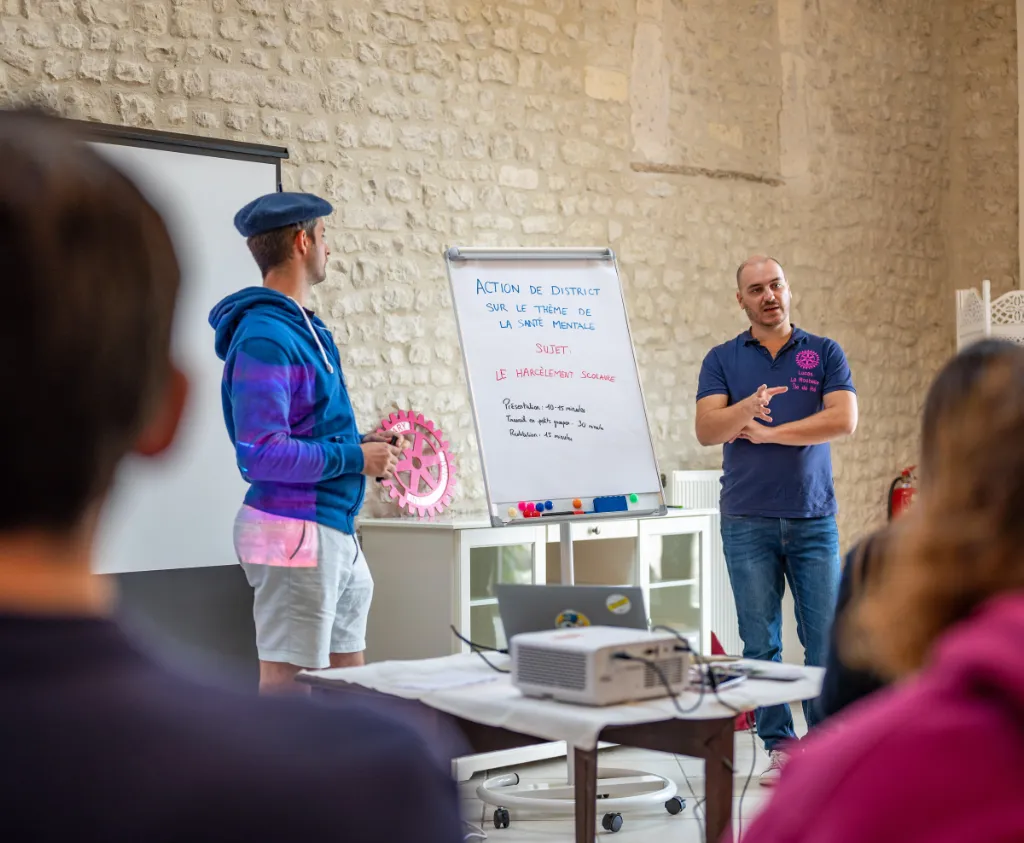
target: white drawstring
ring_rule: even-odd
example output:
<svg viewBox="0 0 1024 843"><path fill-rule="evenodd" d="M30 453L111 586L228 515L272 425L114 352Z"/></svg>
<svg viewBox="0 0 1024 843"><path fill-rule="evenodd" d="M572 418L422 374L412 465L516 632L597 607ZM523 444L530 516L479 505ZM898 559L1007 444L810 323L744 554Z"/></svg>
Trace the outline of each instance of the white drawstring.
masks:
<svg viewBox="0 0 1024 843"><path fill-rule="evenodd" d="M333 374L334 370L332 365L306 310L294 298L288 297L299 309L319 349L329 373Z"/></svg>

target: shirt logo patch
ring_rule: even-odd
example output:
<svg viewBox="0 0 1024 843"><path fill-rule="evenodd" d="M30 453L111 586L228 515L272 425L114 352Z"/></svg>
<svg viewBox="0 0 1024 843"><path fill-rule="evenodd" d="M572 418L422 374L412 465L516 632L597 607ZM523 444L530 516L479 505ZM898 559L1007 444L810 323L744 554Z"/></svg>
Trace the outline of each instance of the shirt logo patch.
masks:
<svg viewBox="0 0 1024 843"><path fill-rule="evenodd" d="M820 364L820 356L815 350L801 350L796 355L795 360L796 364L800 369L807 370L813 370Z"/></svg>

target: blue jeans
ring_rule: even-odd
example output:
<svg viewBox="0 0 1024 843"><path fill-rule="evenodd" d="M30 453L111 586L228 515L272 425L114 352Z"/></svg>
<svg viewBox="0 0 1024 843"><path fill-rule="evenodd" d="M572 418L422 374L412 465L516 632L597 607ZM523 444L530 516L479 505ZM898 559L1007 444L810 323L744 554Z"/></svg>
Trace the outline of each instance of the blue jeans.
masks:
<svg viewBox="0 0 1024 843"><path fill-rule="evenodd" d="M799 638L805 649L807 666L824 666L841 573L838 532L834 517L798 519L723 516L721 526L725 557L736 604L744 658L782 661L782 600L786 580L793 593ZM795 737L791 709L786 704L757 709L757 732L768 751ZM805 700L802 707L810 728L817 723L815 707Z"/></svg>

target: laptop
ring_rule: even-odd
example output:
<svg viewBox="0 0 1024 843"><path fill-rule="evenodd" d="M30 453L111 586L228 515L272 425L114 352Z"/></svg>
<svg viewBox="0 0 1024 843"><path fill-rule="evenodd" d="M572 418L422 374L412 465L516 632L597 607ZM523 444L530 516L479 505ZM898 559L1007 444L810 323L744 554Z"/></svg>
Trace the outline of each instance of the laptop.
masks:
<svg viewBox="0 0 1024 843"><path fill-rule="evenodd" d="M495 588L502 626L507 640L520 633L535 632L553 629L586 626L605 626L647 630L649 625L642 589L636 586L546 585L497 584Z"/></svg>

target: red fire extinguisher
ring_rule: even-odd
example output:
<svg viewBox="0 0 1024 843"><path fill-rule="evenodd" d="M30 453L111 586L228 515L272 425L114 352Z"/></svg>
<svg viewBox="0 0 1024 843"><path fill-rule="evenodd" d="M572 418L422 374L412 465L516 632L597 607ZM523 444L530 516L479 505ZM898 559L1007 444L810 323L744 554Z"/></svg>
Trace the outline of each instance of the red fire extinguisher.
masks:
<svg viewBox="0 0 1024 843"><path fill-rule="evenodd" d="M890 486L888 500L888 521L897 517L907 510L911 504L916 493L916 489L914 485L914 472L916 466L904 468L899 476L895 478Z"/></svg>

